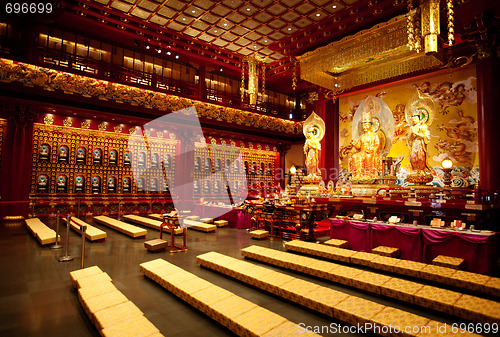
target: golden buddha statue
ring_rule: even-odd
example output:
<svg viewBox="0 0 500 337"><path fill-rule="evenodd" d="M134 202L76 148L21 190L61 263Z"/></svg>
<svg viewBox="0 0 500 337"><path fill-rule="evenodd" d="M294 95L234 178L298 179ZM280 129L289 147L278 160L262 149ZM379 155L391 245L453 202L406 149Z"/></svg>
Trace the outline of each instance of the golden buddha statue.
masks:
<svg viewBox="0 0 500 337"><path fill-rule="evenodd" d="M319 154L321 150L321 146L320 142L323 138L325 133L325 125L323 119L314 112L304 121L303 131L304 135L306 138L304 145L305 163L308 173L308 175L302 180L306 183L314 183L316 184L322 181L321 172L319 168Z"/></svg>
<svg viewBox="0 0 500 337"><path fill-rule="evenodd" d="M379 130L375 130L376 119L372 116L380 109L380 105L373 96L370 96L364 101L361 122L363 132L358 139L354 141L353 148L356 152L352 154L349 163L350 170L354 181L361 181L370 182L382 175L382 166L381 151L385 146L385 137Z"/></svg>
<svg viewBox="0 0 500 337"><path fill-rule="evenodd" d="M406 120L409 125L407 137L407 145L409 149L409 158L411 166L411 172L407 178L408 183L420 184L424 184L433 180L432 174L427 162L427 145L430 140L430 134L429 127L434 118L435 104L428 94L421 93L419 90L407 106L405 113Z"/></svg>

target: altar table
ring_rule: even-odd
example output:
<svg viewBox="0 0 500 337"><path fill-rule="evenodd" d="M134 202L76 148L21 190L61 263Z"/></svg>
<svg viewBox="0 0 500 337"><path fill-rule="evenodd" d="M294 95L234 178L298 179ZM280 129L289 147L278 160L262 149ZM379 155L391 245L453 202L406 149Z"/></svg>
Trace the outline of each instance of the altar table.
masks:
<svg viewBox="0 0 500 337"><path fill-rule="evenodd" d="M330 221L330 238L340 239L348 241L349 247L354 250L369 252L377 246L387 246L399 248L401 258L430 264L435 257L442 255L463 258L466 262L466 270L473 272L487 274L492 274L495 269L498 250L496 233L487 231L477 232L462 232L449 229L436 229L425 226L414 226L402 224L395 225L362 221L331 219Z"/></svg>
<svg viewBox="0 0 500 337"><path fill-rule="evenodd" d="M215 220L227 220L230 226L239 229L246 229L252 227L251 221L251 217L245 213L244 209L225 207L221 206L207 205L196 205L190 214L200 216L200 218L212 218Z"/></svg>

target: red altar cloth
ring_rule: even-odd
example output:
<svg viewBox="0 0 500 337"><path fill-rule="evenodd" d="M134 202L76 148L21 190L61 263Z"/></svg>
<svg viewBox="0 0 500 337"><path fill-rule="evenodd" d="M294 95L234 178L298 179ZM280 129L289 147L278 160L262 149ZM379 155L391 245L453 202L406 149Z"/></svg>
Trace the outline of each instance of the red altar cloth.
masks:
<svg viewBox="0 0 500 337"><path fill-rule="evenodd" d="M230 226L239 229L244 229L252 227L251 222L251 217L247 215L243 209L234 209L229 207L225 207L210 205L196 205L190 214L200 216L200 218L212 218L215 220L227 220Z"/></svg>
<svg viewBox="0 0 500 337"><path fill-rule="evenodd" d="M345 240L349 242L349 248L358 251L367 252L371 252L370 241L370 226L368 223L335 219L330 219L331 224L330 231L330 238Z"/></svg>
<svg viewBox="0 0 500 337"><path fill-rule="evenodd" d="M436 256L441 255L462 258L466 261L466 270L477 273L492 274L495 270L498 251L496 232L463 232L446 229L436 229L428 227L406 225L402 224L394 225L347 220L330 219L330 238L347 240L351 249L359 251L371 252L371 249L381 245L400 248L400 258L427 263L431 263Z"/></svg>
<svg viewBox="0 0 500 337"><path fill-rule="evenodd" d="M495 270L497 253L497 236L493 233L458 232L454 231L440 230L428 228L429 229L422 229L424 263L430 263L437 255L443 255L461 258L465 260L466 264L466 269L473 272L490 274Z"/></svg>
<svg viewBox="0 0 500 337"><path fill-rule="evenodd" d="M371 232L371 249L380 246L386 246L398 248L400 249L400 258L415 261L422 262L422 248L423 248L421 236L421 228L392 225L389 225L372 223L370 224Z"/></svg>

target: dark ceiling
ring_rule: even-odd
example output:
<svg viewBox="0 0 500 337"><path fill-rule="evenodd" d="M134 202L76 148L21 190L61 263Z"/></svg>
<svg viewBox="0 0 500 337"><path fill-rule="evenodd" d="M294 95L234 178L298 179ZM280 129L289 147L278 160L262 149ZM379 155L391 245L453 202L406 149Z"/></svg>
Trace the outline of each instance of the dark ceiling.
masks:
<svg viewBox="0 0 500 337"><path fill-rule="evenodd" d="M407 13L408 1L398 0L249 0L224 0L220 1L204 0L187 1L179 0L63 0L57 11L58 15L51 17L51 25L121 44L149 53L155 53L154 49L161 49L166 58L167 48L180 55L183 61L203 63L222 68L231 76L240 77L242 63L247 56L255 54L266 63L266 86L282 92L292 93L292 72L297 64L295 57L400 15ZM499 1L479 0L454 0L456 41L462 42L458 36L464 32L464 26L470 25L474 18L489 10L498 14ZM441 0L442 14L442 35L446 37L446 0ZM304 89L309 84L299 81L297 90ZM414 0L415 7L419 1ZM151 48L146 50L148 44Z"/></svg>

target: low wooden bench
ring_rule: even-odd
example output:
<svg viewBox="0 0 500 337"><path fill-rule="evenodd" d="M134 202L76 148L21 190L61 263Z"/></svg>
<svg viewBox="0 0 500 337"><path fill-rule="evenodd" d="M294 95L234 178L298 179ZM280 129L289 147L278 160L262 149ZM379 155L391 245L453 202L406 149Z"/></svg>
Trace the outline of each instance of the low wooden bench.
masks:
<svg viewBox="0 0 500 337"><path fill-rule="evenodd" d="M85 225L86 227L85 235L87 240L92 241L104 241L107 237L107 233L98 228L93 226L82 220L76 217L71 217L70 225L72 229L78 232L80 232L80 226L81 226Z"/></svg>
<svg viewBox="0 0 500 337"><path fill-rule="evenodd" d="M348 248L348 241L344 240L336 239L331 239L326 241L325 240L324 244L330 246L341 248Z"/></svg>
<svg viewBox="0 0 500 337"><path fill-rule="evenodd" d="M249 232L250 236L254 239L265 239L269 236L269 232L267 230L263 230L259 229L260 230L254 230Z"/></svg>
<svg viewBox="0 0 500 337"><path fill-rule="evenodd" d="M57 242L56 241L56 232L45 224L38 218L33 218L31 219L26 219L25 221L27 226L29 230L37 239L41 245L45 245ZM60 241L60 235L59 238Z"/></svg>
<svg viewBox="0 0 500 337"><path fill-rule="evenodd" d="M379 246L377 247L372 249L372 253L378 254L378 255L390 257L399 257L400 253L400 249L398 248L386 246Z"/></svg>
<svg viewBox="0 0 500 337"><path fill-rule="evenodd" d="M94 220L100 223L118 231L134 238L144 238L147 234L147 230L129 224L106 216L100 215L102 216L94 216Z"/></svg>
<svg viewBox="0 0 500 337"><path fill-rule="evenodd" d="M465 260L461 258L453 257L443 255L439 255L431 261L433 265L455 269L464 269L465 265Z"/></svg>

